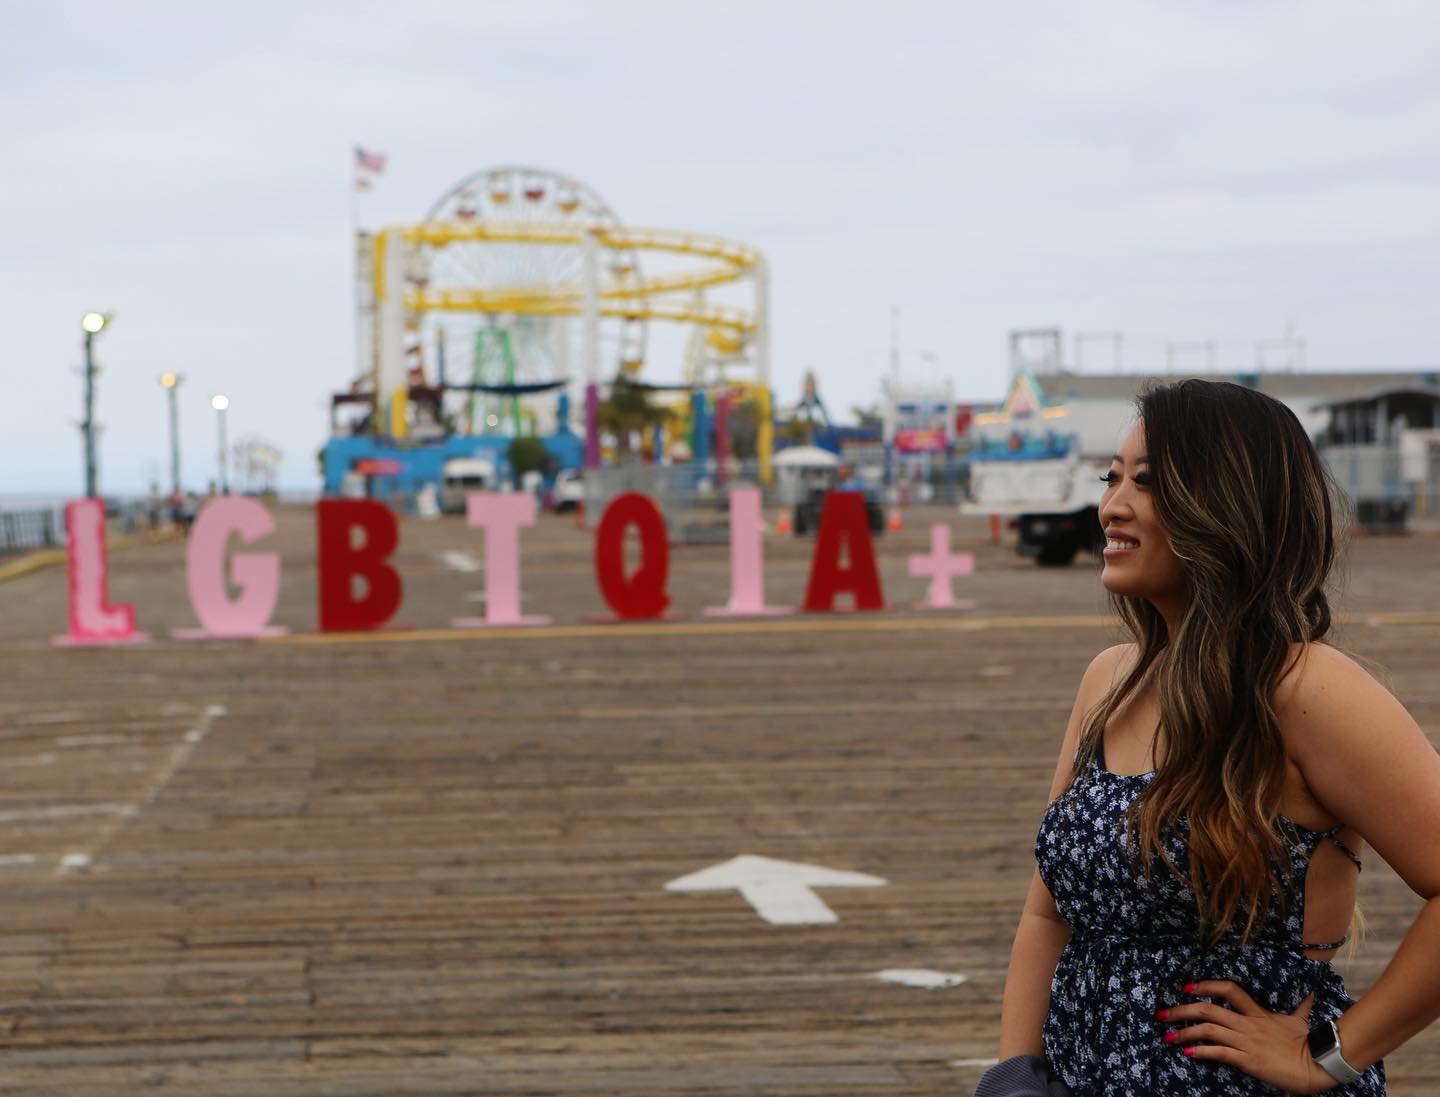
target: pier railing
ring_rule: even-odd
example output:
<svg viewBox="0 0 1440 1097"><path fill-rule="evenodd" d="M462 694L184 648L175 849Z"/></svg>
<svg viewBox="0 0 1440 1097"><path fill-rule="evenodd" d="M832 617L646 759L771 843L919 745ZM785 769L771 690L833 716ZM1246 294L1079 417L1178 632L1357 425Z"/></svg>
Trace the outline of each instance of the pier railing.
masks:
<svg viewBox="0 0 1440 1097"><path fill-rule="evenodd" d="M61 513L53 509L33 509L0 512L0 554L53 547L64 544L64 525Z"/></svg>

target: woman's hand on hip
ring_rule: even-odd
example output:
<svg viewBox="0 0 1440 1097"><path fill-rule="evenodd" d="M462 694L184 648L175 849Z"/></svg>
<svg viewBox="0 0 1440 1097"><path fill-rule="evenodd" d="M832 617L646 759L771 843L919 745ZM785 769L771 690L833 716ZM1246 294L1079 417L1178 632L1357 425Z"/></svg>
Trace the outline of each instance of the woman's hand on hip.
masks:
<svg viewBox="0 0 1440 1097"><path fill-rule="evenodd" d="M1307 1043L1313 993L1305 998L1293 1013L1272 1012L1257 1004L1243 988L1231 980L1209 980L1186 985L1184 993L1225 1001L1231 1008L1208 1002L1185 1003L1157 1011L1157 1019L1172 1027L1156 1037L1175 1046L1177 1054L1224 1063L1283 1090L1298 1094L1317 1094L1338 1084L1311 1056Z"/></svg>

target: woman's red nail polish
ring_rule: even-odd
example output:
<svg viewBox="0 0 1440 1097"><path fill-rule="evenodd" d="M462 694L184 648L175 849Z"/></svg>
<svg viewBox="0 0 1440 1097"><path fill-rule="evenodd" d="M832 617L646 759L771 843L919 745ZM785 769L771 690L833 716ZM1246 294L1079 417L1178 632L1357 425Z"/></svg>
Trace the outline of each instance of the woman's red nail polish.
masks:
<svg viewBox="0 0 1440 1097"><path fill-rule="evenodd" d="M1183 992L1188 994L1193 993L1196 989L1197 984L1193 983L1186 984L1183 988Z"/></svg>
<svg viewBox="0 0 1440 1097"><path fill-rule="evenodd" d="M1164 1020L1168 1018L1169 1014L1169 1009L1161 1009L1156 1012L1155 1017L1158 1020Z"/></svg>
<svg viewBox="0 0 1440 1097"><path fill-rule="evenodd" d="M1163 1038L1163 1043L1172 1044L1178 1042L1178 1033L1172 1031L1165 1034Z"/></svg>
<svg viewBox="0 0 1440 1097"><path fill-rule="evenodd" d="M1183 1053L1187 1056L1193 1056L1194 1052L1194 1048L1188 1046L1183 1049Z"/></svg>

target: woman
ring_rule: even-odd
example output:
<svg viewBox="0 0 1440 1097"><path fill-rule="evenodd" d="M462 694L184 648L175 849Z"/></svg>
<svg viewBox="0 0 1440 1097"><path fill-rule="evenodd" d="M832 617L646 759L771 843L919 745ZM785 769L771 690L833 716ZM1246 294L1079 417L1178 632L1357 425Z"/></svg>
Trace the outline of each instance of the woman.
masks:
<svg viewBox="0 0 1440 1097"><path fill-rule="evenodd" d="M1324 586L1335 553L1327 480L1314 448L1293 414L1276 400L1238 385L1192 380L1153 389L1139 399L1139 418L1113 459L1101 505L1107 540L1102 581L1135 642L1104 650L1089 666L1078 691L1036 845L1037 868L1016 934L1004 996L1000 1055L1043 1055L1078 1097L1194 1097L1324 1092L1371 1097L1385 1093L1382 1057L1440 1016L1440 759L1406 710L1353 661L1323 642L1331 622ZM1331 965L1353 916L1361 842L1370 844L1426 902L1389 966L1366 994L1354 1002Z"/></svg>

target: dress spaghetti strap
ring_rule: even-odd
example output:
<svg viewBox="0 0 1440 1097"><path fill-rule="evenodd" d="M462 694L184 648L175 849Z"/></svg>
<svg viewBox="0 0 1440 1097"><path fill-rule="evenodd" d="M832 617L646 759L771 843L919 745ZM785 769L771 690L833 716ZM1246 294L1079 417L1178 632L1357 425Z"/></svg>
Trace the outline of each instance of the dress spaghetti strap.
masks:
<svg viewBox="0 0 1440 1097"><path fill-rule="evenodd" d="M1359 855L1351 848L1339 840L1338 833L1343 828L1343 824L1337 824L1333 827L1320 833L1320 837L1329 841L1338 849L1355 865L1357 872L1362 870L1363 866ZM1336 941L1324 943L1302 942L1301 948L1308 950L1332 950L1341 948L1349 940L1349 932Z"/></svg>

